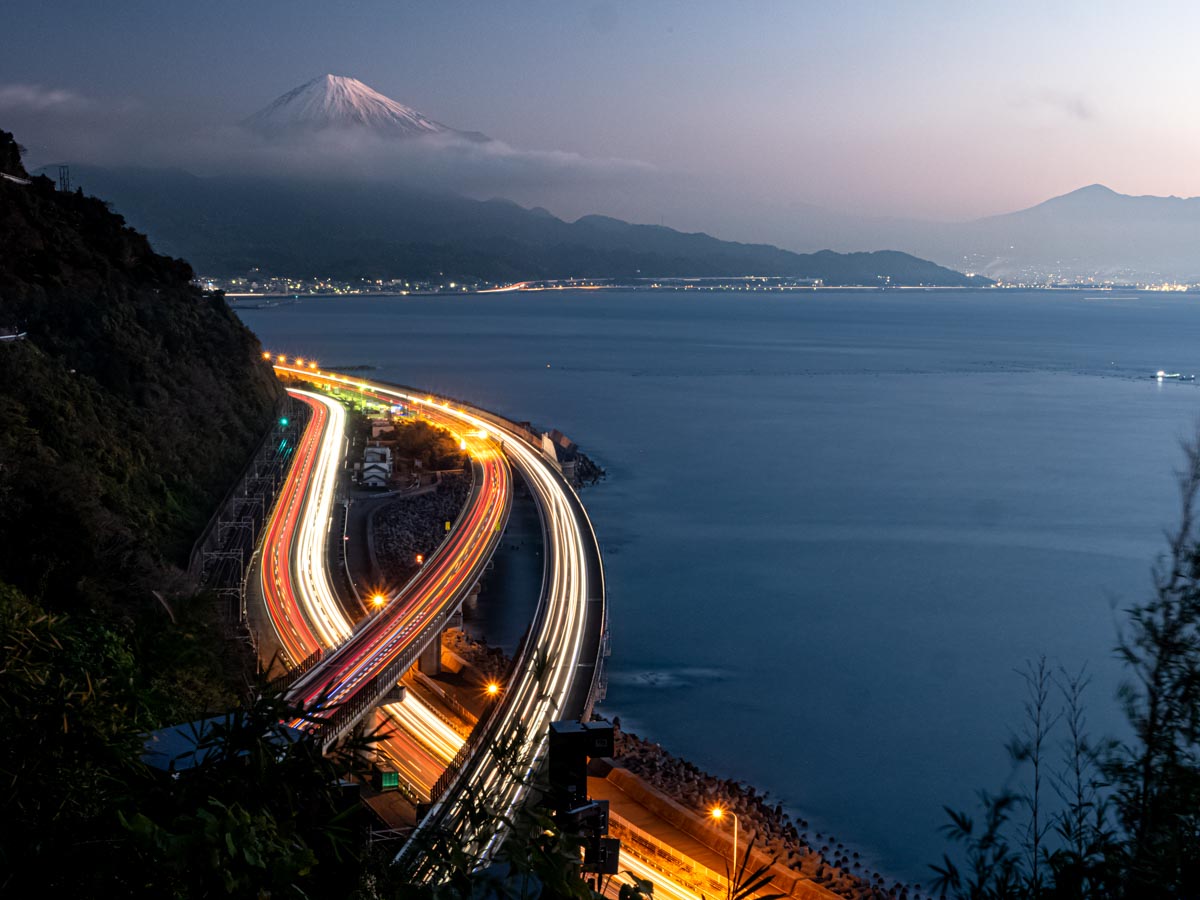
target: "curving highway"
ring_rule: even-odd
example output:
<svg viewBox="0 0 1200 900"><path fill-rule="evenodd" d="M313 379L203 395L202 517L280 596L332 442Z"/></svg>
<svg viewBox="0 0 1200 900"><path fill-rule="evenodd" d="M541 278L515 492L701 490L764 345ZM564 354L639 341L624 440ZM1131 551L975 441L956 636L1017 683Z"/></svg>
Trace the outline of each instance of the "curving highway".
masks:
<svg viewBox="0 0 1200 900"><path fill-rule="evenodd" d="M288 392L308 405L312 413L298 445L296 459L288 473L264 535L259 583L268 617L282 648L293 665L318 651L338 647L350 637L354 628L339 602L328 574L326 548L336 485L341 464L346 418L344 407L324 395L292 389ZM382 706L383 712L404 731L390 731L380 750L418 793L426 795L464 740L417 697L409 696L405 701Z"/></svg>
<svg viewBox="0 0 1200 900"><path fill-rule="evenodd" d="M505 455L494 446L485 431L455 431L471 459L476 475L465 508L443 543L402 590L391 593L383 607L363 620L336 648L291 688L291 696L303 704L322 729L322 738L327 744L351 726L357 713L396 683L424 645L439 637L445 621L479 580L503 532L511 504L511 473ZM325 533L314 536L314 543L324 546ZM446 417L431 415L435 422Z"/></svg>
<svg viewBox="0 0 1200 900"><path fill-rule="evenodd" d="M291 390L314 410L294 466L267 533L262 579L265 594L272 587L271 617L293 660L302 659L318 646L337 649L292 691L308 704L348 702L356 688L376 677L439 611L456 604L490 557L504 524L511 496L509 461L521 472L538 504L547 552L542 593L534 623L503 698L489 721L482 746L520 736L525 742L522 771L496 764L485 748L463 763L453 786L418 827L452 834L484 862L492 856L504 835L492 827L470 834L462 798L486 796L499 821L514 815L543 756L550 721L589 716L603 647L605 604L603 574L596 538L578 496L519 428L486 412L459 406L406 389L303 368L277 365L279 371L388 401L401 400L420 407L425 416L455 432L470 451L477 472L472 494L449 538L412 581L389 598L389 606L353 629L339 604L328 577L325 551L344 436L345 412L341 404L321 394ZM405 701L380 707L399 728L379 744L379 752L423 795L459 753L465 739L411 693ZM632 875L650 880L667 900L696 900L695 894L631 852L622 852L623 881Z"/></svg>
<svg viewBox="0 0 1200 900"><path fill-rule="evenodd" d="M606 632L603 570L594 530L576 493L520 427L483 411L437 399L415 390L279 363L274 368L282 374L392 400L399 400L481 436L499 436L505 455L521 473L537 502L545 536L546 558L543 589L533 627L517 659L512 678L488 723L480 745L485 749L470 756L455 774L452 785L417 828L451 835L482 861L490 860L505 835L494 825L476 828L470 825L466 797L486 797L498 823L510 818L521 804L545 753L549 725L553 720L589 717L597 685ZM337 680L324 682L333 689L354 678L360 661L383 650L378 640L370 650L347 654L346 664L338 667ZM497 763L489 746L515 740L523 743L522 763L517 769ZM414 840L404 845L407 849L421 843Z"/></svg>
<svg viewBox="0 0 1200 900"><path fill-rule="evenodd" d="M304 392L288 391L291 395L300 398L311 408L311 418L299 441L293 463L281 488L263 538L259 585L271 626L290 665L299 664L321 646L300 607L298 579L294 577L293 550L301 517L308 495L307 487L311 480L322 438L327 432L326 423L329 413L328 407Z"/></svg>

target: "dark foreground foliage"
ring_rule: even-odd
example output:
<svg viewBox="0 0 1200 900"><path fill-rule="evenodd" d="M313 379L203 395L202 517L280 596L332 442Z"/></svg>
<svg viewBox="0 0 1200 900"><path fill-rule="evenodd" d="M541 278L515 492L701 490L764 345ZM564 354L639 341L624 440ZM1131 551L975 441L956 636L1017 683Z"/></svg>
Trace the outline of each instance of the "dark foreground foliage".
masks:
<svg viewBox="0 0 1200 900"><path fill-rule="evenodd" d="M395 864L396 843L369 841L371 823L356 796L376 734L354 738L329 757L282 723L306 715L258 682L245 700L207 727L194 729L197 764L172 775L143 764L140 724L146 722L132 653L117 634L96 634L92 623L43 612L12 588L0 588L0 650L5 679L0 710L0 805L0 896L175 898L258 897L458 900L486 896L597 899L578 871L580 839L561 833L545 813L532 804L504 822L510 834L490 866L482 868L465 841L435 834L424 846L435 858L411 856L406 864ZM498 766L516 769L518 760L528 763L529 741L499 741L491 750ZM485 798L467 798L481 823L493 830L502 823ZM765 872L747 872L743 862L742 882L762 888ZM622 897L635 900L640 892L624 887Z"/></svg>
<svg viewBox="0 0 1200 900"><path fill-rule="evenodd" d="M0 701L0 799L0 893L8 896L145 897L255 896L263 891L276 896L298 896L301 884L332 889L334 879L353 878L362 837L353 831L354 805L347 807L336 790L339 780L352 772L354 754L325 759L312 742L295 742L280 723L291 713L279 698L258 693L217 722L199 744L204 761L176 778L142 764L142 731L155 717L144 702L154 688L143 683L135 653L121 635L94 621L47 613L10 587L0 587L0 650L4 681ZM172 632L163 638L185 648L191 642Z"/></svg>
<svg viewBox="0 0 1200 900"><path fill-rule="evenodd" d="M246 694L254 660L225 638L211 601L192 597L178 565L271 420L281 389L260 358L258 344L220 298L194 289L188 264L155 254L146 241L96 198L58 191L47 178L25 182L0 179L0 333L12 339L0 341L0 809L0 890L10 895L108 896L122 858L135 873L131 832L120 824L122 811L133 824L151 785L139 760L141 731L231 708ZM28 181L12 136L0 131L0 172Z"/></svg>
<svg viewBox="0 0 1200 900"><path fill-rule="evenodd" d="M952 810L946 832L961 850L934 867L941 896L975 900L1010 898L1120 898L1124 900L1162 900L1200 897L1200 520L1200 439L1185 448L1186 466L1179 479L1182 511L1178 527L1168 535L1168 550L1155 570L1153 597L1130 610L1116 650L1128 674L1118 696L1131 729L1129 740L1093 739L1087 732L1084 701L1086 673L1051 672L1043 659L1022 673L1028 689L1024 725L1009 747L1011 757L1027 776L1024 790L980 795L980 819Z"/></svg>

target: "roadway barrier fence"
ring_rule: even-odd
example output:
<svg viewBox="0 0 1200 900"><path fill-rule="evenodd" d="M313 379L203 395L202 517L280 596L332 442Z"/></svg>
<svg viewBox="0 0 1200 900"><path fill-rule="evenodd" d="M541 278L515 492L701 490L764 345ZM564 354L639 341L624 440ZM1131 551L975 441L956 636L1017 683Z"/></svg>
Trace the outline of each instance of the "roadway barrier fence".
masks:
<svg viewBox="0 0 1200 900"><path fill-rule="evenodd" d="M242 497L257 493L260 477L273 476L276 467L279 439L284 436L298 437L308 419L308 407L286 395L277 408L273 422L247 463L238 479L228 490L191 550L188 566L188 574L198 581L202 580L206 552L217 548L219 544L219 526ZM281 479L272 477L276 487ZM279 424L286 420L286 427Z"/></svg>
<svg viewBox="0 0 1200 900"><path fill-rule="evenodd" d="M491 736L488 727L492 713L497 705L495 702L489 702L467 740L459 749L431 789L431 802L437 802L446 792L453 783L465 765Z"/></svg>
<svg viewBox="0 0 1200 900"><path fill-rule="evenodd" d="M319 648L308 657L270 682L268 686L268 693L283 693L303 675L312 669L319 662L323 655L323 650Z"/></svg>
<svg viewBox="0 0 1200 900"><path fill-rule="evenodd" d="M446 724L455 730L459 730L465 722L468 727L473 727L478 721L479 716L426 675L418 670L413 670L410 674L411 682L409 688L419 695L423 691L435 698L435 702L429 704L431 710ZM462 720L456 723L447 715L443 714L438 707L443 705ZM419 684L421 690L416 690Z"/></svg>
<svg viewBox="0 0 1200 900"><path fill-rule="evenodd" d="M276 410L275 420L235 484L231 487L194 545L189 560L188 572L198 587L214 595L219 605L221 617L227 628L248 639L257 650L256 634L247 626L247 581L254 564L260 539L292 462L303 428L309 417L308 407L285 394L285 399Z"/></svg>

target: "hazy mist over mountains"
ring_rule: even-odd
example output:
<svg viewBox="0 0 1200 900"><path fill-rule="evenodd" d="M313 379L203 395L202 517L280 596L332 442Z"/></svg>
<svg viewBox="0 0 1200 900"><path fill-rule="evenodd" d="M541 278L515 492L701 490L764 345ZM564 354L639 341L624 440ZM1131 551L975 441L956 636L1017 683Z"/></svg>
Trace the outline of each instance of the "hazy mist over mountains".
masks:
<svg viewBox="0 0 1200 900"><path fill-rule="evenodd" d="M505 199L482 201L454 194L365 179L222 176L199 177L181 170L73 167L72 177L84 190L105 198L135 227L146 231L159 251L189 259L201 274L230 278L257 269L268 274L301 277L450 279L505 282L547 278L620 278L769 275L818 279L829 285L909 285L968 286L985 282L900 252L798 254L772 246L723 241L701 233L685 233L661 226L637 225L597 214L568 222L540 208L528 209Z"/></svg>
<svg viewBox="0 0 1200 900"><path fill-rule="evenodd" d="M172 169L223 181L296 179L313 185L352 179L390 191L401 189L460 195L477 200L503 198L531 209L542 205L567 221L588 214L614 215L744 241L771 244L793 252L899 250L956 270L1005 281L1032 282L1090 279L1127 282L1200 281L1200 199L1122 195L1096 184L1022 210L963 223L843 214L817 205L742 196L730 185L699 183L683 173L662 171L638 161L590 157L578 153L520 149L480 133L446 125L347 76L325 74L294 88L239 122L200 132L165 133L148 130L131 150L129 142L94 140L74 159L124 171L120 190L130 189L129 169ZM162 223L136 220L148 206L131 207L135 222L154 232ZM34 153L28 163L53 162ZM131 195L117 193L118 207Z"/></svg>
<svg viewBox="0 0 1200 900"><path fill-rule="evenodd" d="M865 245L888 246L932 260L940 264L1006 281L1092 278L1122 282L1200 281L1200 198L1128 196L1096 183L1026 209L962 223L943 223L915 220L854 218L816 210L798 218L793 246L821 246L839 250Z"/></svg>
<svg viewBox="0 0 1200 900"><path fill-rule="evenodd" d="M222 131L220 141L189 142L176 166L74 166L74 183L108 200L164 252L189 259L203 274L228 277L258 270L275 275L509 281L547 278L732 277L759 274L815 280L834 285L870 284L963 286L985 282L901 252L799 254L765 244L738 243L660 226L638 225L594 213L568 221L546 210L487 195L489 188L524 200L528 188L607 186L618 180L628 185L650 170L635 163L516 149L479 133L449 127L349 77L325 74L287 92L238 124Z"/></svg>

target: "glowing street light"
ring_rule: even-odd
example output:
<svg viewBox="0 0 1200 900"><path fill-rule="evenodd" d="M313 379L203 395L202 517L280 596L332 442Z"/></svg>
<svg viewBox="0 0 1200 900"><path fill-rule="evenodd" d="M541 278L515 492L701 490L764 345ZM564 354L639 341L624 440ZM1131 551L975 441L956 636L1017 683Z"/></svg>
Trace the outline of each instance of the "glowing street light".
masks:
<svg viewBox="0 0 1200 900"><path fill-rule="evenodd" d="M416 554L415 559L417 565L422 565L424 562L424 554Z"/></svg>
<svg viewBox="0 0 1200 900"><path fill-rule="evenodd" d="M485 690L488 697L493 698L497 696L500 692L500 685L495 681L487 683Z"/></svg>
<svg viewBox="0 0 1200 900"><path fill-rule="evenodd" d="M264 351L262 355L263 359L266 360L270 360L271 358L271 353L268 351Z"/></svg>
<svg viewBox="0 0 1200 900"><path fill-rule="evenodd" d="M711 818L719 822L723 819L726 814L733 818L733 868L731 876L731 881L736 880L736 874L738 862L738 818L736 814L731 811L728 811L719 806L714 806L710 811Z"/></svg>
<svg viewBox="0 0 1200 900"><path fill-rule="evenodd" d="M386 601L386 597L380 593L377 593L372 596L371 600L375 607L378 608L382 607Z"/></svg>

